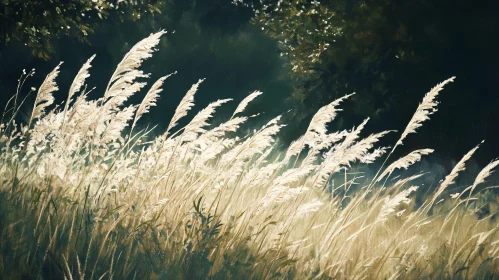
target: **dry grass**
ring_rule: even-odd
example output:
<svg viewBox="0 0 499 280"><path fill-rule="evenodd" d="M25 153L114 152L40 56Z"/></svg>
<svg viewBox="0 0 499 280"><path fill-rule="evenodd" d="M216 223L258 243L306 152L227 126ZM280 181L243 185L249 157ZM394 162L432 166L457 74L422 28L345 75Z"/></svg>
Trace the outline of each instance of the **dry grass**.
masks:
<svg viewBox="0 0 499 280"><path fill-rule="evenodd" d="M186 127L173 131L179 120L188 115L201 80L190 89L178 108L166 132L156 137L149 136L150 130L138 130L135 122L155 105L167 76L157 81L148 92L140 105L126 105L128 98L147 85L136 80L147 77L139 68L143 60L150 57L163 31L140 41L117 67L102 99L87 100L89 90L85 83L93 56L76 76L65 104L54 106L52 93L57 89L56 79L60 66L52 72L41 87L29 123L17 125L14 120L21 105L19 91L6 106L0 133L0 275L5 279L246 279L292 278L301 279L335 279L498 278L499 239L496 220L497 196L483 184L499 162L492 162L478 175L474 184L451 197L447 190L476 149L469 152L437 188L419 206L413 199L419 188L411 184L419 175L396 181L389 179L395 169L406 169L433 150L418 150L382 169L366 184L358 185L359 174L347 173L353 163L369 164L386 153L388 148L374 146L388 131L359 138L367 120L351 130L327 134L326 125L336 117L337 107L347 96L324 107L314 117L306 133L282 153L275 150L275 138L282 126L280 115L252 134L239 138L233 133L253 116L244 116L244 108L261 93L254 92L238 106L229 120L217 126L210 125L209 121L217 108L230 100L219 100L198 113ZM435 111L437 94L451 78L430 91L416 111L415 115L388 156ZM23 84L30 73L20 78Z"/></svg>

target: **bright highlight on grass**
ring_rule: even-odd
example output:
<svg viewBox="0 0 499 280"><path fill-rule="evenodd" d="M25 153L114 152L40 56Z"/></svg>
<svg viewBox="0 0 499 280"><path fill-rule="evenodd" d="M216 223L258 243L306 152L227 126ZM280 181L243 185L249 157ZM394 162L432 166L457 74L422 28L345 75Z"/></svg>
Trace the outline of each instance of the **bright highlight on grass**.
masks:
<svg viewBox="0 0 499 280"><path fill-rule="evenodd" d="M369 119L348 131L329 133L325 127L337 116L339 104L349 98L349 94L320 109L313 118L306 132L283 152L276 151L275 138L283 125L279 115L253 133L241 138L233 136L240 126L258 116L245 116L244 111L261 92L254 92L240 102L229 119L214 127L209 121L219 106L228 106L229 99L215 101L196 114L186 126L177 128L178 121L187 116L194 105L194 97L203 80L193 85L179 104L166 131L155 138L150 135L151 129L138 129L137 120L155 107L165 82L170 75L162 77L149 88L141 104L126 105L129 98L148 86L141 80L149 76L139 69L144 60L151 57L160 39L167 32L161 31L137 43L119 64L100 100L87 100L91 88L84 82L90 75L92 56L78 73L63 104L54 105L53 93L58 89L55 81L63 65L56 66L39 88L29 122L17 125L15 118L24 101L18 92L5 107L0 129L0 274L5 279L335 279L458 279L471 278L486 279L498 277L499 236L495 219L496 204L484 202L484 198L496 196L484 184L499 162L494 160L480 172L472 186L464 186L461 192L452 194L447 191L478 147L473 148L421 203L414 203L418 187L410 183L424 174L396 180L390 178L394 171L408 168L434 150L428 149L415 150L383 167L368 184L356 186L356 177L346 173L353 163L369 164L383 157L386 164L394 151L436 111L438 94L454 77L440 83L428 92L392 149L375 146L391 130L359 138ZM344 174L343 182L331 187L334 174ZM20 87L32 73L21 76ZM477 213L485 207L491 213L484 215Z"/></svg>

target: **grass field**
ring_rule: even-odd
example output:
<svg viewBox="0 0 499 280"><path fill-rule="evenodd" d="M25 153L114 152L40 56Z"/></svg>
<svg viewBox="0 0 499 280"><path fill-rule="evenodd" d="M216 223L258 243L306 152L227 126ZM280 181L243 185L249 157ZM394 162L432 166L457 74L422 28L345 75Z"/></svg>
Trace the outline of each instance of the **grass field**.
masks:
<svg viewBox="0 0 499 280"><path fill-rule="evenodd" d="M219 106L230 106L229 100L218 100L194 115L186 126L178 128L177 123L188 114L194 103L194 97L203 80L193 85L179 104L166 131L152 136L152 126L143 129L136 125L139 118L154 108L167 75L150 86L141 104L128 105L127 99L148 86L143 81L147 76L140 68L143 61L150 57L164 32L159 32L137 43L119 64L101 98L89 101L87 95L93 89L84 83L89 74L93 57L85 63L75 78L65 101L55 105L53 94L58 88L55 81L63 64L52 71L40 87L29 92L37 95L34 105L27 104L20 92L25 81L33 72L22 74L20 88L6 106L2 118L0 134L0 272L2 279L367 279L498 279L499 235L497 231L497 195L485 182L499 162L493 161L480 171L472 185L459 187L459 192L450 193L449 189L479 145L464 155L451 172L426 195L421 195L414 182L426 173L394 178L394 174L411 166L434 151L430 149L415 150L398 159L390 157L436 111L438 94L453 77L437 85L426 94L403 132L385 131L360 138L368 119L348 131L328 132L326 126L334 119L345 96L320 109L313 118L306 132L286 149L277 148L276 137L283 126L280 115L252 133L239 137L237 131L259 116L246 116L243 111L260 92L250 93L221 124L211 125L210 120ZM385 163L373 178L362 180L362 175L349 171L352 164L368 165L378 160ZM20 106L34 106L29 120L21 125L15 122ZM377 147L379 140L388 133L401 135L393 147ZM423 197L419 204L414 201L418 194Z"/></svg>

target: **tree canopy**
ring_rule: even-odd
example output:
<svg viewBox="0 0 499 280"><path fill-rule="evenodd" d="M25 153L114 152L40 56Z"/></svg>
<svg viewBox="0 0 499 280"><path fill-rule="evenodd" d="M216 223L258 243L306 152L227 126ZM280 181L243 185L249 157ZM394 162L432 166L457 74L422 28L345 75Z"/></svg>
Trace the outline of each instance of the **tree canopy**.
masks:
<svg viewBox="0 0 499 280"><path fill-rule="evenodd" d="M88 35L93 33L99 22L113 16L113 20L123 21L127 19L136 20L145 15L160 13L160 8L165 0L139 0L132 1L120 0L116 1L100 0L38 0L32 1L2 0L3 10L0 10L0 17L2 22L0 26L0 39L5 46L13 39L19 40L32 49L33 55L48 60L53 53L53 41L62 36L70 36L76 38L82 42L88 43Z"/></svg>
<svg viewBox="0 0 499 280"><path fill-rule="evenodd" d="M435 5L428 1L360 0L347 1L339 0L283 0L275 1L265 0L261 1L233 0L235 4L251 7L254 12L253 23L259 25L266 34L279 40L281 56L289 62L288 72L296 81L293 98L301 102L313 111L319 106L347 93L356 92L363 98L357 98L355 111L364 115L375 115L382 112L393 103L393 95L388 95L387 83L392 85L397 64L415 64L427 60L432 53L422 47L421 42L435 42L440 36L445 37L445 25L441 25L437 30L435 23L416 21L417 17L426 10L436 10Z"/></svg>

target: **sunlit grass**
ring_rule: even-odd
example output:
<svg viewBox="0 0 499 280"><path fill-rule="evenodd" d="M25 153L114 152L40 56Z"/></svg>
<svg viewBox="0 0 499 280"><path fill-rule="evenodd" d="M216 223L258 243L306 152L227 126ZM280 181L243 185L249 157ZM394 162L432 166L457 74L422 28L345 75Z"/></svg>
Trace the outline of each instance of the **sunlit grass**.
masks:
<svg viewBox="0 0 499 280"><path fill-rule="evenodd" d="M167 76L160 79L149 89L141 104L126 106L128 98L147 86L141 79L147 77L139 68L144 60L150 57L164 32L158 32L138 43L124 58L111 78L102 98L88 101L87 96L92 89L85 84L93 57L85 64L77 75L63 104L55 105L52 94L57 88L55 81L60 69L59 65L38 89L31 116L26 124L15 124L16 114L24 103L19 91L6 106L1 128L0 181L0 274L5 279L266 279L274 278L317 279L338 279L495 278L498 272L499 236L496 230L497 196L483 184L499 161L493 161L478 174L473 185L461 187L461 192L450 194L448 190L478 146L467 153L446 178L419 205L413 200L419 188L411 183L425 174L394 180L390 177L394 171L408 168L433 150L416 150L397 160L389 160L393 152L435 111L437 94L450 79L433 88L424 98L393 148L375 146L391 130L360 138L368 119L349 131L328 133L326 127L336 116L340 103L347 99L348 95L320 109L313 118L305 134L283 151L276 148L275 139L282 125L280 115L250 134L240 138L235 136L240 126L259 116L244 116L244 110L260 92L250 94L226 121L215 127L208 122L218 108L231 100L219 100L197 113L187 125L178 129L177 122L187 115L194 104L194 97L203 80L192 86L180 103L165 133L153 137L149 128L140 130L136 125L138 119L155 105ZM385 163L373 179L360 184L360 174L347 173L352 163L369 164L384 156ZM21 76L20 85L32 74Z"/></svg>

